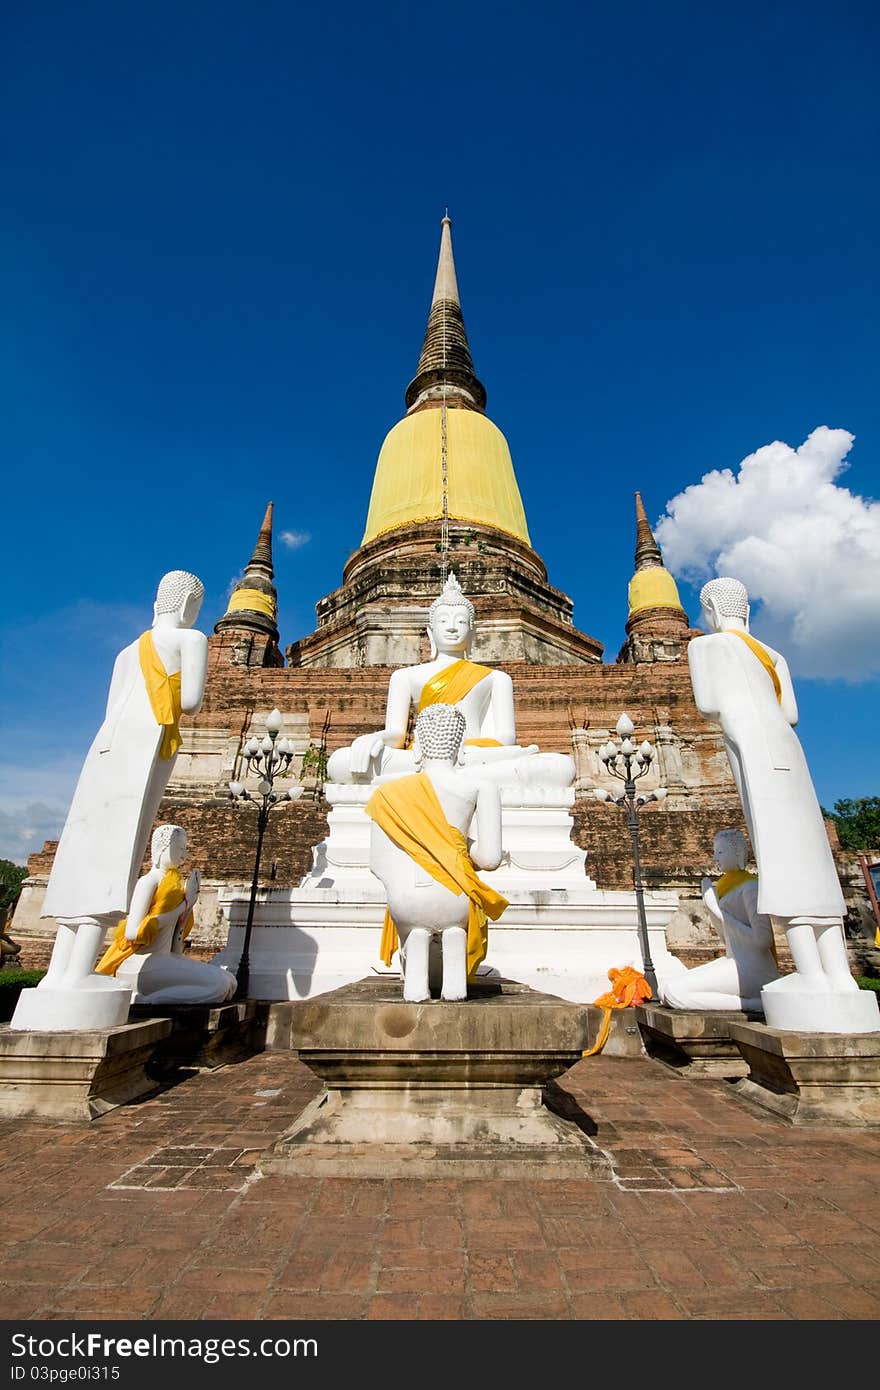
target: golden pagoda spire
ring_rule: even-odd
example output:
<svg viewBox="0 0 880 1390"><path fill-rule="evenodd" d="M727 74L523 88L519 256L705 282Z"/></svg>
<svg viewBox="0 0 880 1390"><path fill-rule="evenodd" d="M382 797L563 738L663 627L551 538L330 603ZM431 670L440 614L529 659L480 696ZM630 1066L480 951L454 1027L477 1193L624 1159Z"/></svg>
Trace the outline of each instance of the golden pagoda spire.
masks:
<svg viewBox="0 0 880 1390"><path fill-rule="evenodd" d="M636 532L635 567L636 572L652 567L663 565L662 553L652 532L642 500L640 492L635 491Z"/></svg>
<svg viewBox="0 0 880 1390"><path fill-rule="evenodd" d="M439 521L438 540L445 561L444 539L449 523L463 522L504 532L530 546L525 514L506 438L484 413L485 390L476 378L462 318L448 215L441 222L441 241L431 309L417 374L406 390L407 414L391 429L384 442L377 463L362 546L391 531L417 524Z"/></svg>
<svg viewBox="0 0 880 1390"><path fill-rule="evenodd" d="M278 638L277 619L277 592L273 582L274 574L272 551L273 503L269 501L251 558L233 589L224 615L215 625L214 632L219 633L233 629L252 632L269 638L272 645L277 647Z"/></svg>
<svg viewBox="0 0 880 1390"><path fill-rule="evenodd" d="M664 565L661 551L650 526L640 492L636 491L635 496L636 528L635 573L629 584L629 616L650 608L669 608L683 611L675 580Z"/></svg>
<svg viewBox="0 0 880 1390"><path fill-rule="evenodd" d="M415 377L406 389L405 400L408 409L419 408L426 404L440 404L442 400L451 405L482 411L486 403L486 391L475 374L462 313L452 248L451 221L447 215L441 220L441 241L433 294L426 332Z"/></svg>

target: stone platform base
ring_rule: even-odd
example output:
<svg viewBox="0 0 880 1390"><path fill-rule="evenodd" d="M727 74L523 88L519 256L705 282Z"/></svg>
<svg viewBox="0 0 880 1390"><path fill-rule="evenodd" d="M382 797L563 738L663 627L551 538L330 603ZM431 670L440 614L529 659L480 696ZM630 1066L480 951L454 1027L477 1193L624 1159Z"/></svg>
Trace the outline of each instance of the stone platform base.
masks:
<svg viewBox="0 0 880 1390"><path fill-rule="evenodd" d="M688 1077L731 1078L746 1077L749 1067L731 1034L731 1024L746 1023L749 1017L743 1011L715 1011L681 1010L647 1004L636 1008L635 1012L645 1043L645 1049L649 1055L678 1070L686 1069Z"/></svg>
<svg viewBox="0 0 880 1390"><path fill-rule="evenodd" d="M578 1125L551 1112L542 1101L542 1087L577 1063L589 1040L590 1022L586 1009L508 981L478 981L470 987L468 1001L409 1004L402 1000L399 980L375 977L292 1006L290 1045L325 1084L325 1091L308 1107L260 1165L261 1172L309 1175L506 1177L611 1176L608 1161Z"/></svg>
<svg viewBox="0 0 880 1390"><path fill-rule="evenodd" d="M845 1036L840 1034L798 1033L753 1023L732 1023L730 1033L749 1068L749 1075L735 1082L733 1093L797 1125L828 1125L862 1127L880 1126L880 1033Z"/></svg>
<svg viewBox="0 0 880 1390"><path fill-rule="evenodd" d="M210 1070L238 1061L263 1049L266 1027L265 1020L267 1007L251 1000L219 1005L169 1005L165 1006L133 1005L129 1013L129 1022L143 1022L159 1019L166 1019L171 1025L169 1034L158 1044L151 1065L153 1074L187 1068Z"/></svg>
<svg viewBox="0 0 880 1390"><path fill-rule="evenodd" d="M156 1092L157 1083L145 1070L159 1043L172 1031L167 1019L154 1019L147 1022L129 1023L112 1028L79 1031L27 1032L0 1026L0 1116L7 1118L27 1117L66 1121L92 1121L113 1108Z"/></svg>

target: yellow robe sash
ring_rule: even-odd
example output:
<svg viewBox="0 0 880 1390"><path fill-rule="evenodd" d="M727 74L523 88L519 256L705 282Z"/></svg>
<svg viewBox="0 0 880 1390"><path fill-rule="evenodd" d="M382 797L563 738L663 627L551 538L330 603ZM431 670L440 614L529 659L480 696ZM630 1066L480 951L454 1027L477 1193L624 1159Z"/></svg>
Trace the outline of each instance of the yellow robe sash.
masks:
<svg viewBox="0 0 880 1390"><path fill-rule="evenodd" d="M125 937L127 919L123 919L118 925L108 948L95 968L95 972L113 977L121 964L137 951L151 945L160 930L159 917L182 905L185 895L183 877L178 869L169 867L163 876L153 896L147 915L140 924L134 941ZM193 912L190 911L183 926L182 937L188 936L193 924Z"/></svg>
<svg viewBox="0 0 880 1390"><path fill-rule="evenodd" d="M743 869L735 869L726 872L720 876L715 885L716 896L719 902L728 894L746 882L751 881L757 881L758 876ZM770 951L778 968L779 962L775 940L771 931Z"/></svg>
<svg viewBox="0 0 880 1390"><path fill-rule="evenodd" d="M455 705L461 700L483 679L490 674L492 669L466 660L459 660L445 668L425 684L418 703L418 713L437 702ZM501 741L491 738L474 738L465 740L465 746L480 747L502 747Z"/></svg>
<svg viewBox="0 0 880 1390"><path fill-rule="evenodd" d="M150 631L146 631L139 639L139 660L153 714L158 724L165 729L160 754L161 760L167 760L174 756L181 744L179 722L182 710L181 699L181 673L177 672L169 676L158 654Z"/></svg>
<svg viewBox="0 0 880 1390"><path fill-rule="evenodd" d="M461 700L482 680L491 673L492 669L463 659L457 661L446 667L425 683L418 704L418 712L436 703L455 705Z"/></svg>
<svg viewBox="0 0 880 1390"><path fill-rule="evenodd" d="M765 648L749 634L738 629L727 629L731 633L744 642L758 659L771 679L778 703L782 704L782 690L780 681L773 662Z"/></svg>
<svg viewBox="0 0 880 1390"><path fill-rule="evenodd" d="M715 885L716 896L720 900L726 895L747 881L757 881L757 875L750 873L743 869L735 869L726 872L720 876Z"/></svg>
<svg viewBox="0 0 880 1390"><path fill-rule="evenodd" d="M448 823L429 777L422 773L398 779L376 789L365 807L366 812L397 846L412 858L438 882L454 893L465 893L470 903L467 930L467 970L469 979L474 975L488 948L487 919L497 920L508 905L507 900L479 878L470 859L464 835ZM379 956L387 966L400 941L390 911L386 910Z"/></svg>

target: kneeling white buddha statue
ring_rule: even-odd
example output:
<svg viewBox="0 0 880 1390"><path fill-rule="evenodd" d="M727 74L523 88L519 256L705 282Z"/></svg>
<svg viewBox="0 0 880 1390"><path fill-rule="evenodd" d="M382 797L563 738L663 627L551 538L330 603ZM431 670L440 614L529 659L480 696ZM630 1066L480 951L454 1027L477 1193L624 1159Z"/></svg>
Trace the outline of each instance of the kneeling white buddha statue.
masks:
<svg viewBox="0 0 880 1390"><path fill-rule="evenodd" d="M440 703L421 712L416 722L414 753L419 772L376 788L365 809L371 821L370 867L385 888L388 906L379 954L388 966L399 943L406 1001L421 1002L430 998L431 944L439 938L442 956L441 998L448 1001L465 1000L468 982L487 953L489 918L496 921L508 904L505 898L478 878L473 865L492 870L498 866L502 852L501 804L497 786L471 777L458 763L466 722L460 710ZM474 835L469 844L467 836L473 825Z"/></svg>
<svg viewBox="0 0 880 1390"><path fill-rule="evenodd" d="M748 848L745 837L736 828L719 831L714 838L713 851L720 876L714 884L708 877L702 880L702 898L709 912L715 918L725 946L725 955L665 980L662 992L665 1004L681 1009L762 1012L761 990L779 977L771 918L758 911L758 877L746 871Z"/></svg>
<svg viewBox="0 0 880 1390"><path fill-rule="evenodd" d="M512 678L504 671L477 664L468 659L474 632L474 607L464 594L454 574L450 573L444 588L429 610L427 629L431 645L431 660L393 671L389 681L384 729L357 737L351 745L334 751L328 761L327 780L332 783L372 783L376 780L410 774L416 770L412 750L405 745L411 710L420 712L438 702L457 707L465 719L463 766L478 778L500 784L523 784L533 787L572 787L577 769L570 755L540 752L537 745L519 746L516 739Z"/></svg>
<svg viewBox="0 0 880 1390"><path fill-rule="evenodd" d="M189 958L183 954L184 943L193 923L193 908L199 892L200 877L196 869L184 880L180 867L187 853L187 836L182 826L160 825L153 834L151 842L152 867L135 884L128 916L119 923L110 945L95 968L98 974L114 978L132 990L132 1003L150 1005L223 1003L236 992L236 976L221 966Z"/></svg>

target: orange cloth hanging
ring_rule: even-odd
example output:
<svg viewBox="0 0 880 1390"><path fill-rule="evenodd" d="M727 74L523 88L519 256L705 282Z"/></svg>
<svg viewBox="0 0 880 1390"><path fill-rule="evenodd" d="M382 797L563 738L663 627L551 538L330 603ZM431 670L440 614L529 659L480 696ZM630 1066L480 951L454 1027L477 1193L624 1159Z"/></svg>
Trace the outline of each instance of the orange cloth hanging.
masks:
<svg viewBox="0 0 880 1390"><path fill-rule="evenodd" d="M609 1035L613 1010L636 1006L652 998L652 990L643 974L630 967L625 967L621 970L611 968L608 973L608 977L612 984L611 991L600 996L594 1003L605 1011L597 1040L593 1047L583 1052L582 1056L587 1057L597 1054L605 1045Z"/></svg>

